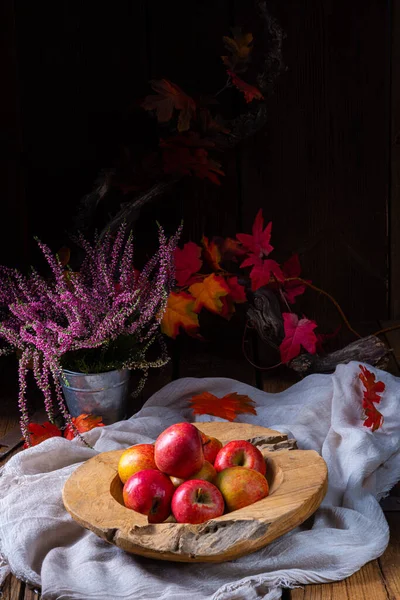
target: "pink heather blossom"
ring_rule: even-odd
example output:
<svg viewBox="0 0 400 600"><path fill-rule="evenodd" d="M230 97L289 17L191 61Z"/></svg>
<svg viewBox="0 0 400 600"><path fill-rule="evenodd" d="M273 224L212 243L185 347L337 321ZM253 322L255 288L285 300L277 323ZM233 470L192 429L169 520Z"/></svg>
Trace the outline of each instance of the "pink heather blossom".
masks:
<svg viewBox="0 0 400 600"><path fill-rule="evenodd" d="M31 367L36 383L43 394L47 413L52 422L55 401L67 423L76 431L64 402L60 382L63 360L67 354L99 348L109 349L122 336L131 336L137 343L117 368L141 369L144 373L143 384L149 367L157 367L165 363L165 346L162 342L163 357L150 363L144 354L159 334L159 327L175 277L174 255L181 229L168 240L159 226L159 249L139 274L133 264L134 249L132 235L126 235L126 228L122 225L114 239L108 233L101 241L97 236L92 244L80 235L76 240L85 253L79 272L75 273L65 268L44 243L37 241L51 270L51 277L45 278L34 270L26 277L16 270L0 266L0 356L11 351L19 351L19 405L21 413L21 429L29 445L29 421L26 403L26 374Z"/></svg>

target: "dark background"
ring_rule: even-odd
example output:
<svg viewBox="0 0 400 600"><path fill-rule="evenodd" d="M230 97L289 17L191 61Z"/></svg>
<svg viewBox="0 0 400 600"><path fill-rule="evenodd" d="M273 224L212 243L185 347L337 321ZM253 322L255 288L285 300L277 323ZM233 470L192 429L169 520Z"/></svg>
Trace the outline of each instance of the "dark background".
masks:
<svg viewBox="0 0 400 600"><path fill-rule="evenodd" d="M232 235L238 231L249 231L258 208L263 207L265 219L273 221L273 242L279 259L298 251L303 265L303 275L335 296L349 317L358 321L400 316L400 295L396 289L400 262L396 248L396 224L400 222L394 169L396 149L393 110L398 84L392 80L397 49L391 42L393 25L398 17L384 0L282 0L269 6L285 31L284 58L287 68L277 81L275 94L269 100L270 117L266 128L234 151L224 154L222 161L226 175L221 186L190 179L142 212L137 241L144 244L157 219L171 227L185 219L185 239L199 240L202 235ZM126 114L132 104L149 91L148 79L166 77L188 90L216 89L221 73L222 35L229 35L231 25L242 24L251 31L255 13L249 0L139 1L98 2L4 0L0 5L0 70L2 85L0 97L0 176L1 196L0 263L24 267L37 259L32 236L37 235L57 250L65 241L65 233L71 226L81 197L89 191L100 168L110 166L127 127ZM321 300L320 311L330 314L327 304Z"/></svg>

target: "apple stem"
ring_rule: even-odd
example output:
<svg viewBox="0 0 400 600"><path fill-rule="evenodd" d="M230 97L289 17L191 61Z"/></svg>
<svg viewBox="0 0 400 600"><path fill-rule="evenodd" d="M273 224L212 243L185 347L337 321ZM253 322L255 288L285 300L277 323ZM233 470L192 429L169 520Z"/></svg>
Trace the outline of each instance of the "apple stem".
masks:
<svg viewBox="0 0 400 600"><path fill-rule="evenodd" d="M159 506L160 500L159 498L154 498L152 504L150 511L151 514L155 514L156 513Z"/></svg>
<svg viewBox="0 0 400 600"><path fill-rule="evenodd" d="M199 488L197 491L197 501L201 502L199 501L201 501L202 492L202 488Z"/></svg>

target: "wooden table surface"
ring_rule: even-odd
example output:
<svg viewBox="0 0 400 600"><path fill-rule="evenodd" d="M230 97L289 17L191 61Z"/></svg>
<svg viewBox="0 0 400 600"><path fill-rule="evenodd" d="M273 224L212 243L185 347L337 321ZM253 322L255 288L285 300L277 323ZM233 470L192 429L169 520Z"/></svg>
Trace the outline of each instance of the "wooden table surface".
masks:
<svg viewBox="0 0 400 600"><path fill-rule="evenodd" d="M152 376L141 400L142 403L153 393L174 378L190 376L196 377L209 376L231 377L255 386L268 392L275 393L290 387L298 378L287 370L256 370L237 352L238 340L224 339L218 346L201 342L192 342L188 353L184 342L177 343L173 352L173 360L163 371ZM392 533L387 551L378 560L372 561L355 574L343 581L329 584L311 585L293 590L284 590L282 600L400 600L400 493L396 487L391 496L381 502ZM8 380L2 390L3 401L0 405L0 437L14 428L18 422L18 414L16 408L15 386ZM40 591L31 589L10 574L2 589L2 600L40 600ZM386 334L386 339L394 350L388 370L400 376L400 329ZM370 333L392 323L368 323L359 328L360 333ZM259 364L263 358L263 353L252 348L253 360ZM4 459L3 463L7 461L12 454L22 450L18 448ZM137 406L131 409L134 413ZM147 600L142 597L136 600Z"/></svg>

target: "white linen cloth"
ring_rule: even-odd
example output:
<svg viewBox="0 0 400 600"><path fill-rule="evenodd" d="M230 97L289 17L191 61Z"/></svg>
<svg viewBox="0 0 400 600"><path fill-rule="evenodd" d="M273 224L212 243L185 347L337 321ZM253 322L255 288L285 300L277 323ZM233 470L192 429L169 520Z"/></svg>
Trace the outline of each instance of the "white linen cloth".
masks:
<svg viewBox="0 0 400 600"><path fill-rule="evenodd" d="M385 420L382 428L375 432L363 426L362 393L358 362L339 366L333 375L312 375L279 394L268 394L240 382L223 378L186 378L171 383L155 394L133 418L107 427L95 429L84 435L95 450L84 447L81 442L54 438L15 456L2 469L0 481L0 549L4 559L0 572L4 579L10 567L16 576L42 588L43 600L188 600L278 600L281 596L281 587L340 580L352 574L367 562L380 556L387 546L389 535L387 523L378 502L400 478L400 379L369 367L386 386L379 408ZM188 398L207 390L220 397L233 391L250 396L256 403L257 415L240 415L236 421L263 425L288 433L297 440L300 448L317 450L327 462L329 473L329 490L314 518L256 553L222 564L189 564L158 561L133 556L103 541L74 522L63 507L61 492L66 479L83 462L97 453L153 441L163 429L174 423L194 419L188 405ZM206 416L197 420L221 420Z"/></svg>

